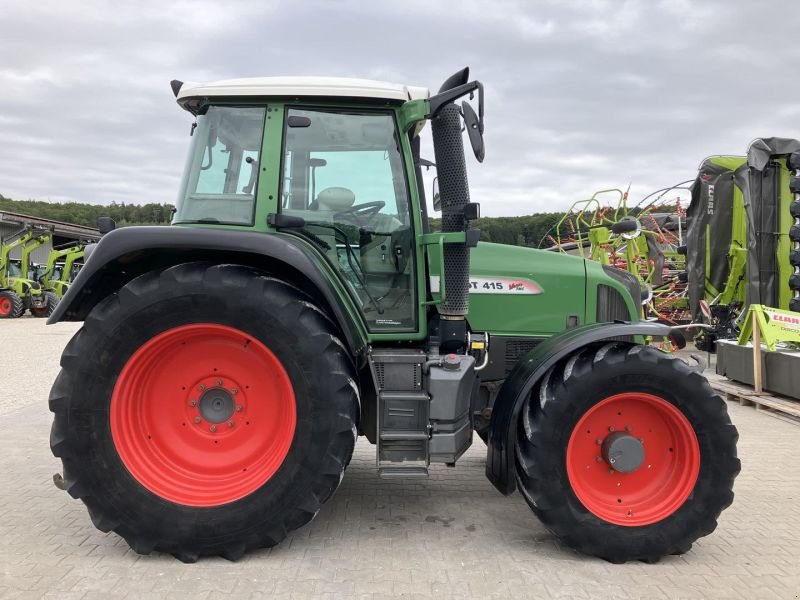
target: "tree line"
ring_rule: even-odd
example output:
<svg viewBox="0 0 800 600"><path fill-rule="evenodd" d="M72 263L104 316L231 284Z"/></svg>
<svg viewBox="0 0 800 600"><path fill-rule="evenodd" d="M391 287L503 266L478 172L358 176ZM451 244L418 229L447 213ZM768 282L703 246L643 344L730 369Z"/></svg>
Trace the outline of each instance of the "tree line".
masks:
<svg viewBox="0 0 800 600"><path fill-rule="evenodd" d="M113 218L119 226L151 224L169 224L174 208L172 204L163 204L151 203L142 205L113 202L107 205L98 205L73 202L64 203L29 200L14 200L0 196L0 211L7 211L91 227L96 227L98 217L105 216ZM564 213L538 213L536 214L513 217L483 217L474 222L473 226L480 228L482 241L530 247L549 247L551 243L546 236L553 233L556 224ZM441 226L441 219L431 219L431 230L439 230Z"/></svg>
<svg viewBox="0 0 800 600"><path fill-rule="evenodd" d="M62 203L31 200L14 200L0 196L0 211L7 211L89 227L96 227L98 217L105 216L113 218L118 226L152 224L168 224L171 220L174 208L172 204L165 204L152 203L141 205L112 202L108 205L98 205L73 202Z"/></svg>
<svg viewBox="0 0 800 600"><path fill-rule="evenodd" d="M547 236L552 235L558 222L563 217L564 213L536 213L529 215L510 217L483 217L473 222L472 226L480 229L480 241L520 246L549 248L552 244ZM441 219L431 219L431 229L437 231L441 229Z"/></svg>

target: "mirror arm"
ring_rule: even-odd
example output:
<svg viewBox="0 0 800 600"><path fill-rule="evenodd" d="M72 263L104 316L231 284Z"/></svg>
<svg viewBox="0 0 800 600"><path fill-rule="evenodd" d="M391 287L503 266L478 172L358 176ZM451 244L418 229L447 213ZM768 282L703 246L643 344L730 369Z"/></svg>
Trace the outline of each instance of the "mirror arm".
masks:
<svg viewBox="0 0 800 600"><path fill-rule="evenodd" d="M477 89L479 93L479 115L482 128L483 114L483 85L478 81L473 81L453 88L432 96L429 100L430 110L426 118L434 118L443 107L454 100L467 94L473 94Z"/></svg>

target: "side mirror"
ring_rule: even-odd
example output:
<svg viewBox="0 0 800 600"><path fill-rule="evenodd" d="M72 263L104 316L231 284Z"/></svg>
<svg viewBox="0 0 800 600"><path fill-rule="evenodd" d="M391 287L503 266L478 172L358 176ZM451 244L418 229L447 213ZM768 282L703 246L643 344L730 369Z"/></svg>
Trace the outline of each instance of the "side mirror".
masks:
<svg viewBox="0 0 800 600"><path fill-rule="evenodd" d="M441 199L438 188L438 177L433 179L432 190L432 198L434 211L441 211Z"/></svg>
<svg viewBox="0 0 800 600"><path fill-rule="evenodd" d="M108 217L99 217L97 222L97 226L100 234L104 235L112 231L116 228L116 223L112 218Z"/></svg>
<svg viewBox="0 0 800 600"><path fill-rule="evenodd" d="M479 162L483 162L485 155L485 147L483 137L483 124L474 110L468 102L464 101L462 104L462 112L467 132L474 155Z"/></svg>

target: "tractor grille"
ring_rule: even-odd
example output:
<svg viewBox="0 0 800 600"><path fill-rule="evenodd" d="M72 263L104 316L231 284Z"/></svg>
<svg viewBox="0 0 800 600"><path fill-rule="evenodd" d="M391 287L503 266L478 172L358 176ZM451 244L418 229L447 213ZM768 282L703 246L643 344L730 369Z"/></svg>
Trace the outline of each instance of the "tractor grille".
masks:
<svg viewBox="0 0 800 600"><path fill-rule="evenodd" d="M623 297L617 290L604 284L599 284L597 291L597 302L596 321L599 322L627 321L631 320L631 315Z"/></svg>
<svg viewBox="0 0 800 600"><path fill-rule="evenodd" d="M507 374L519 360L523 356L537 345L542 340L536 339L517 339L505 341L505 370Z"/></svg>

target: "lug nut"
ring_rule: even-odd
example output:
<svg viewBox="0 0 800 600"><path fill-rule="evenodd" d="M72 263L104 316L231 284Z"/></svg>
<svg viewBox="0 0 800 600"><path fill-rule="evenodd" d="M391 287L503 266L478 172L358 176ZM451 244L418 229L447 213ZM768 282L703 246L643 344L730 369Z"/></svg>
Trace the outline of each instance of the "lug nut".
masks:
<svg viewBox="0 0 800 600"><path fill-rule="evenodd" d="M631 427L630 425L626 425L625 427L625 431L628 432L630 432L632 428Z"/></svg>
<svg viewBox="0 0 800 600"><path fill-rule="evenodd" d="M617 461L613 457L609 459L609 463L612 464L613 464Z"/></svg>
<svg viewBox="0 0 800 600"><path fill-rule="evenodd" d="M213 432L216 432L217 428L215 424L213 424L210 426L210 430L213 434Z"/></svg>
<svg viewBox="0 0 800 600"><path fill-rule="evenodd" d="M609 426L608 429L609 432L613 432L614 431L614 427L613 426Z"/></svg>
<svg viewBox="0 0 800 600"><path fill-rule="evenodd" d="M191 400L189 405L193 407L197 405L197 401L195 400Z"/></svg>
<svg viewBox="0 0 800 600"><path fill-rule="evenodd" d="M596 458L596 462L600 463L600 462L604 461L603 460L602 456L597 456Z"/></svg>
<svg viewBox="0 0 800 600"><path fill-rule="evenodd" d="M239 390L236 388L234 388L230 390L230 392L233 396L234 395L238 394Z"/></svg>
<svg viewBox="0 0 800 600"><path fill-rule="evenodd" d="M236 405L235 411L240 412L243 410L243 406L241 405Z"/></svg>
<svg viewBox="0 0 800 600"><path fill-rule="evenodd" d="M198 416L194 418L194 422L197 424L198 424L202 421L201 417Z"/></svg>
<svg viewBox="0 0 800 600"><path fill-rule="evenodd" d="M216 381L216 385L218 386L222 386L223 381L221 379L217 379Z"/></svg>
<svg viewBox="0 0 800 600"><path fill-rule="evenodd" d="M602 445L603 441L603 440L598 438L597 440L596 438L596 444L598 445Z"/></svg>
<svg viewBox="0 0 800 600"><path fill-rule="evenodd" d="M198 387L198 388L200 391L204 391L206 388L207 387L203 384L200 384Z"/></svg>
<svg viewBox="0 0 800 600"><path fill-rule="evenodd" d="M234 422L232 421L228 421L228 423L227 423L229 427L233 427L234 426Z"/></svg>

